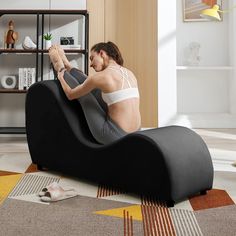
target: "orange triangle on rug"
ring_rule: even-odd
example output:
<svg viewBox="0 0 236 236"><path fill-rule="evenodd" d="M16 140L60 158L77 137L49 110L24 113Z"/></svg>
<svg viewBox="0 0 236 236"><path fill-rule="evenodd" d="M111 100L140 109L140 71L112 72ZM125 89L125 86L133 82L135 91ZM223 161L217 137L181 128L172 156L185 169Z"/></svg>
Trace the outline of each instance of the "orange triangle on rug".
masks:
<svg viewBox="0 0 236 236"><path fill-rule="evenodd" d="M194 211L200 210L212 208L222 207L224 206L233 205L235 204L234 201L233 201L225 190L217 189L213 189L206 192L208 193L205 195L195 196L189 199L190 203Z"/></svg>

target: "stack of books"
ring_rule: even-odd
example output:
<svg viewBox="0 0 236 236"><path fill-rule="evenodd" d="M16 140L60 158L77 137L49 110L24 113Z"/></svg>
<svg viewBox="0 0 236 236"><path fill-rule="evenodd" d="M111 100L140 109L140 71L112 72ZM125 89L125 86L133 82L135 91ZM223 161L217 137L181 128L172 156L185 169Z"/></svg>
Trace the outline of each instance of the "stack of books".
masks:
<svg viewBox="0 0 236 236"><path fill-rule="evenodd" d="M19 90L27 90L32 84L36 82L36 72L35 68L19 68L19 72L18 87Z"/></svg>

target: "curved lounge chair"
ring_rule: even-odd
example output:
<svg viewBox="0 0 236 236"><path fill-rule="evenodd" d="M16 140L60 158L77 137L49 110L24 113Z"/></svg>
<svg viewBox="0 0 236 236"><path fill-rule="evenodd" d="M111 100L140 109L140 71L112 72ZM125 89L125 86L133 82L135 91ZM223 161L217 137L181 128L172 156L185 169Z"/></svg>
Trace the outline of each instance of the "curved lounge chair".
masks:
<svg viewBox="0 0 236 236"><path fill-rule="evenodd" d="M78 101L69 101L62 90L58 80L37 82L28 89L26 101L26 129L28 144L32 162L38 165L38 168L46 168L104 184L110 185L121 188L127 191L156 197L161 201L167 202L168 206L172 206L176 202L198 193L205 194L207 190L212 189L213 177L213 169L211 157L207 147L201 137L190 129L179 126L171 126L140 131L128 135L108 145L104 145L97 143L90 132L80 105Z"/></svg>

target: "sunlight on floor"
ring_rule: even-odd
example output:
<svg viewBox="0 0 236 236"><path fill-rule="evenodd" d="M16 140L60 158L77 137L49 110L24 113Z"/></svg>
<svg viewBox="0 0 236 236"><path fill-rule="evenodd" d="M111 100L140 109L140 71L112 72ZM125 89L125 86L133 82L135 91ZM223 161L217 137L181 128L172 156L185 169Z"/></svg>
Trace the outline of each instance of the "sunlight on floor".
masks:
<svg viewBox="0 0 236 236"><path fill-rule="evenodd" d="M213 159L216 160L222 160L229 161L233 162L236 161L236 151L231 151L223 149L209 148L209 150L211 154Z"/></svg>
<svg viewBox="0 0 236 236"><path fill-rule="evenodd" d="M234 134L229 133L225 132L212 131L207 129L194 129L199 135L203 136L212 137L218 139L216 138L221 139L223 139L236 140L236 133ZM230 130L229 128L228 131Z"/></svg>
<svg viewBox="0 0 236 236"><path fill-rule="evenodd" d="M220 171L229 171L236 172L236 165L235 167L236 161L236 129L194 129L195 133L196 132L203 138L207 145L209 149L213 161L214 169Z"/></svg>

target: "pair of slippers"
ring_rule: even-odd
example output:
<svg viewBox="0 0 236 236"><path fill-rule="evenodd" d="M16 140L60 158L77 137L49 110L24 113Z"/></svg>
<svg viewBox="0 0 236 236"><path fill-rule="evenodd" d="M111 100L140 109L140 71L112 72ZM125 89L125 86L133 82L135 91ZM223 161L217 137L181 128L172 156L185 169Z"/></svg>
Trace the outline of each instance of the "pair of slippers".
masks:
<svg viewBox="0 0 236 236"><path fill-rule="evenodd" d="M57 182L54 182L49 185L45 187L40 191L38 195L40 196L41 201L46 202L54 202L58 201L63 200L77 196L78 196L78 194L75 190L75 189L70 187L66 188L62 188Z"/></svg>

